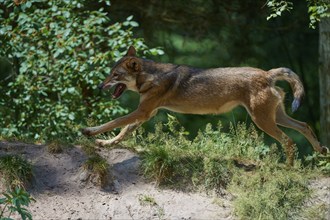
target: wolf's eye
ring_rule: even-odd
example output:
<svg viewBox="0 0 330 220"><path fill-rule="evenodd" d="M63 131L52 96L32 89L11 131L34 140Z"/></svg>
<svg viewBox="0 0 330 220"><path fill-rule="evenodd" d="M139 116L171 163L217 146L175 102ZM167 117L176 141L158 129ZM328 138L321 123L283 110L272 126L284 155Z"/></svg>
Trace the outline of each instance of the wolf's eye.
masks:
<svg viewBox="0 0 330 220"><path fill-rule="evenodd" d="M113 76L117 77L116 76L124 75L126 73L119 70L117 70L113 72Z"/></svg>

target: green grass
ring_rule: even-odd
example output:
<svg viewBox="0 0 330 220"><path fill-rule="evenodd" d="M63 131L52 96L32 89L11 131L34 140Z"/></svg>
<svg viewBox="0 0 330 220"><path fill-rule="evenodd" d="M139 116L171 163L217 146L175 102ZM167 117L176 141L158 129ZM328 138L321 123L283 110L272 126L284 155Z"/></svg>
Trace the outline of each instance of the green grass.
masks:
<svg viewBox="0 0 330 220"><path fill-rule="evenodd" d="M131 143L142 149L141 153L142 157L142 167L145 174L151 178L156 179L159 184L175 182L178 177L185 182L189 182L195 185L203 185L207 188L221 187L225 187L230 181L234 171L240 163L241 166L257 166L262 162L261 158L265 156L271 149L263 143L262 135L260 137L254 128L245 129L245 124L238 125L235 130L232 126L230 134L221 133L221 125L218 126L217 130L212 129L209 124L204 131L199 133L193 142L186 138L186 132L181 128L177 133L175 121L170 121L167 126L168 132L163 132L163 127L160 123L156 127L155 132L146 134L141 132L135 137L136 143Z"/></svg>
<svg viewBox="0 0 330 220"><path fill-rule="evenodd" d="M302 210L301 208L305 199L310 196L310 191L308 188L308 179L301 173L294 170L287 169L274 166L270 167L263 166L250 174L246 174L236 175L231 182L229 189L237 198L234 200L235 214L241 218L248 219L290 219Z"/></svg>
<svg viewBox="0 0 330 220"><path fill-rule="evenodd" d="M20 215L22 219L32 219L32 214L26 209L32 201L35 201L25 189L26 187L30 185L33 177L32 166L29 162L20 156L16 155L2 155L0 158L0 176L3 186L7 188L7 192L1 192L0 199L0 219L13 219L9 217L14 213L16 213Z"/></svg>
<svg viewBox="0 0 330 220"><path fill-rule="evenodd" d="M310 219L325 220L329 220L329 207L327 204L323 203L320 203L316 204L303 210L303 212L299 215L300 219Z"/></svg>
<svg viewBox="0 0 330 220"><path fill-rule="evenodd" d="M97 152L96 146L95 143L95 138L87 138L83 136L81 136L78 140L77 138L76 144L80 145L85 153L88 157L89 158L85 161L83 166L85 170L89 171L93 177L96 181L98 185L102 188L106 187L108 184L109 174L110 176L109 169L109 165L105 159L100 155Z"/></svg>
<svg viewBox="0 0 330 220"><path fill-rule="evenodd" d="M109 165L105 159L103 158L98 154L94 152L95 153L90 154L88 158L85 162L83 166L85 170L87 170L92 173L90 177L94 179L92 181L94 182L102 188L106 187L108 185L109 173Z"/></svg>
<svg viewBox="0 0 330 220"><path fill-rule="evenodd" d="M293 219L302 209L304 201L311 196L311 192L308 188L308 181L319 171L309 166L305 167L296 159L294 167L288 167L284 162L284 152L274 144L270 146L264 144L263 136L259 134L253 126L247 128L245 124L239 124L231 127L229 133L223 133L221 124L215 129L208 125L205 130L200 132L193 141L188 140L186 131L180 127L174 117L169 117L169 122L165 125L157 124L153 133L149 133L139 130L132 139L125 143L136 146L140 151L142 160L141 166L145 175L161 185L184 189L201 189L219 192L226 190L234 196L234 214L240 219Z"/></svg>
<svg viewBox="0 0 330 220"><path fill-rule="evenodd" d="M53 141L47 144L47 151L52 154L58 154L63 152L64 148L63 144L59 141L55 140L57 141Z"/></svg>
<svg viewBox="0 0 330 220"><path fill-rule="evenodd" d="M146 206L144 205L156 206L157 204L156 200L151 196L149 195L140 195L139 197L139 201L141 205Z"/></svg>
<svg viewBox="0 0 330 220"><path fill-rule="evenodd" d="M21 157L17 155L2 155L4 156L0 156L0 175L1 179L7 188L24 187L30 183L32 179L33 175L32 170L32 166L28 161Z"/></svg>

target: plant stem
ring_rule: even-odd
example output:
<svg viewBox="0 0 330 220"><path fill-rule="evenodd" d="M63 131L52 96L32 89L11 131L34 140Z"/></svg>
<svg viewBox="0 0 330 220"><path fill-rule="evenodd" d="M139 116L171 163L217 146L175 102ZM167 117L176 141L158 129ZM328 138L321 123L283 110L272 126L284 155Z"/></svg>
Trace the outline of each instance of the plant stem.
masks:
<svg viewBox="0 0 330 220"><path fill-rule="evenodd" d="M0 214L0 218L4 217L3 216L3 214L5 210L8 205L8 203L6 203Z"/></svg>

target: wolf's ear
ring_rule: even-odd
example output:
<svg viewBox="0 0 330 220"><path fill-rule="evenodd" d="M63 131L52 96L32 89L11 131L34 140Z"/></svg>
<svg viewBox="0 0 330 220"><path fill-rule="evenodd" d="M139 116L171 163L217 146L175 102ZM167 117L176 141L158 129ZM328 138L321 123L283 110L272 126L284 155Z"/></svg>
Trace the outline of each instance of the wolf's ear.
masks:
<svg viewBox="0 0 330 220"><path fill-rule="evenodd" d="M134 56L135 58L136 54L136 48L135 50L134 46L130 46L125 56Z"/></svg>
<svg viewBox="0 0 330 220"><path fill-rule="evenodd" d="M142 67L141 69L141 63L139 59L135 58L133 58L129 59L129 60L126 65L127 65L127 67L135 72L137 72L141 71Z"/></svg>

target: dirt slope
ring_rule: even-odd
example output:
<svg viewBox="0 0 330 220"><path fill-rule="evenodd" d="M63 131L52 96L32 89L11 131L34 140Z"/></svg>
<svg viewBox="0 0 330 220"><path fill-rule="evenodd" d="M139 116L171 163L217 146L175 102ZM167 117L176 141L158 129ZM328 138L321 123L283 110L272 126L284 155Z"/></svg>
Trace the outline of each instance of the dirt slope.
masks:
<svg viewBox="0 0 330 220"><path fill-rule="evenodd" d="M209 195L198 193L188 193L156 187L154 183L147 182L139 173L138 167L140 162L137 155L125 149L102 150L100 154L112 165L110 171L112 175L109 180L111 183L107 190L102 190L86 180L82 165L87 158L79 146L67 149L62 154L51 154L47 152L45 145L35 145L16 142L10 143L2 141L0 144L0 154L19 154L31 161L34 167L35 181L34 186L30 191L33 196L36 200L29 208L34 219L233 219L231 205L231 201L226 198L216 198Z"/></svg>

